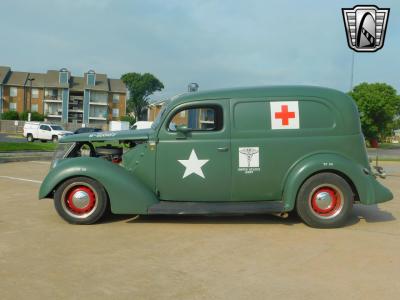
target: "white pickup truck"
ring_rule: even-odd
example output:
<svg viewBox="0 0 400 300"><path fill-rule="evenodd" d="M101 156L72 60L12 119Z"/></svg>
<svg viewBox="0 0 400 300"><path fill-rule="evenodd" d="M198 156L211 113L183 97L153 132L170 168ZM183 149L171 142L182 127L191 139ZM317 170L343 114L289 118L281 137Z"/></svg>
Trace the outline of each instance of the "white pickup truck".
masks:
<svg viewBox="0 0 400 300"><path fill-rule="evenodd" d="M24 130L23 134L26 138L28 142L32 142L35 140L40 140L43 142L50 141L57 142L60 137L73 134L73 133L69 131L65 131L64 128L59 125L39 123L40 122L26 122L24 126Z"/></svg>

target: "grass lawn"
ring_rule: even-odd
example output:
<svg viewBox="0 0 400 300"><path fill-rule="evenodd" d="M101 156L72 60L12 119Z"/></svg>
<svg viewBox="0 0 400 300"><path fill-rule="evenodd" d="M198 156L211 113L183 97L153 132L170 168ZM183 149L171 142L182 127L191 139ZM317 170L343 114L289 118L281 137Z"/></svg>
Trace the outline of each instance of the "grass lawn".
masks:
<svg viewBox="0 0 400 300"><path fill-rule="evenodd" d="M400 149L400 144L386 143L380 143L379 146L379 148L386 149Z"/></svg>
<svg viewBox="0 0 400 300"><path fill-rule="evenodd" d="M54 151L58 145L50 142L46 143L37 142L31 143L25 142L27 143L19 143L5 142L1 142L0 145L0 151L23 151L27 150L48 151Z"/></svg>

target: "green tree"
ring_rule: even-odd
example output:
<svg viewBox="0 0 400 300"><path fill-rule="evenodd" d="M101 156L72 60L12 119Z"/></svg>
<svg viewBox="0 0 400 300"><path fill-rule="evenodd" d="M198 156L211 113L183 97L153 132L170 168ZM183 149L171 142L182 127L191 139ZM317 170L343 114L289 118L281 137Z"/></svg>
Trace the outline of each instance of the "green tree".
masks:
<svg viewBox="0 0 400 300"><path fill-rule="evenodd" d="M353 89L349 94L355 101L357 103L360 114L362 129L365 136L370 139L375 138L384 138L392 128L395 117L400 113L400 98L397 94L396 90L390 85L383 83L374 83L370 84L366 83L362 83L353 88Z"/></svg>
<svg viewBox="0 0 400 300"><path fill-rule="evenodd" d="M161 91L164 87L163 83L157 79L153 74L147 73L142 74L133 72L131 73L122 74L121 78L127 87L129 91L130 96L128 100L127 107L127 112L134 112L137 120L140 120L143 109L148 105L148 97L152 94L157 91Z"/></svg>
<svg viewBox="0 0 400 300"><path fill-rule="evenodd" d="M125 121L129 122L129 123L131 127L136 121L135 117L134 117L130 115L124 115L126 116L121 116L120 119L120 121Z"/></svg>

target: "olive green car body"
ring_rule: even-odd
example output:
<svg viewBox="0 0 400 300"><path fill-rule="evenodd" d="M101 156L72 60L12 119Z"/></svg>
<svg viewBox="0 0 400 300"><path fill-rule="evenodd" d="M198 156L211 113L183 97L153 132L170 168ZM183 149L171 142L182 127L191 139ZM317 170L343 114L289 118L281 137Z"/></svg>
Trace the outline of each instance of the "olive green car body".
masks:
<svg viewBox="0 0 400 300"><path fill-rule="evenodd" d="M108 195L112 212L118 214L150 214L151 208L161 202L220 203L279 203L273 210L280 212L288 212L294 209L298 191L305 180L316 173L331 172L341 176L351 185L354 195L354 201L369 205L384 202L393 198L392 193L377 181L369 164L356 105L350 97L336 90L318 87L298 86L264 87L220 90L184 94L171 99L164 111L154 123L152 129L80 134L65 137L59 142L64 143L106 141L139 141L137 145L124 153L120 165L94 157L61 158L44 179L39 192L39 198L52 198L56 188L67 179L78 176L90 177L102 184ZM168 125L174 115L186 108L216 106L221 107L223 123L219 130L207 132L170 132ZM294 101L299 102L300 127L296 129L271 129L270 101ZM238 159L240 147L259 147L259 169L248 173L240 171ZM195 174L182 178L186 168L178 160L187 159L194 148L198 158L208 161L202 168L204 178Z"/></svg>

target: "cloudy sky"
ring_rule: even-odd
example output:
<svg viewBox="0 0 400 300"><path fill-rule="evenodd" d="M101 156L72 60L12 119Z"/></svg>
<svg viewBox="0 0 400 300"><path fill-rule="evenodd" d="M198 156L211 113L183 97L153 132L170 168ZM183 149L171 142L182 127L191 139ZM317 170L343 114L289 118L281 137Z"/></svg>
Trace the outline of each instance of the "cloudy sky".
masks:
<svg viewBox="0 0 400 300"><path fill-rule="evenodd" d="M165 84L165 90L152 96L154 100L186 91L188 82L198 82L201 90L225 87L282 84L306 84L326 86L348 91L350 87L350 69L352 52L347 45L341 11L341 7L351 7L365 2L320 0L288 1L281 0L239 1L139 0L39 0L33 1L1 0L1 19L0 65L10 66L14 70L37 72L66 67L76 76L90 69L117 79L125 72L151 72ZM354 82L386 82L393 85L400 91L400 1L375 1L369 3L391 8L387 34L384 48L376 53L356 53Z"/></svg>

